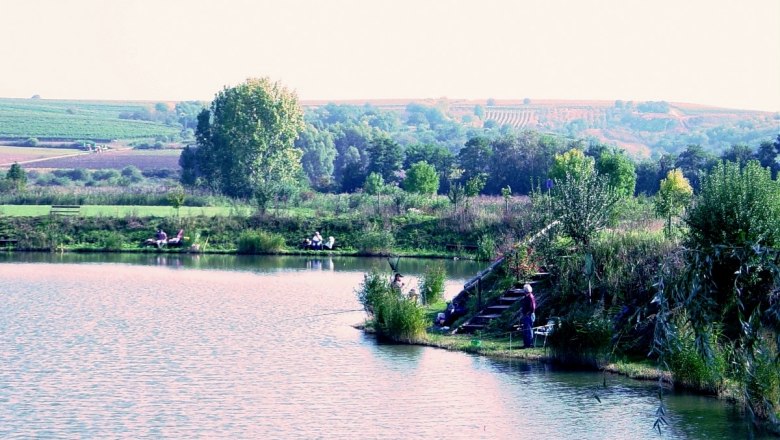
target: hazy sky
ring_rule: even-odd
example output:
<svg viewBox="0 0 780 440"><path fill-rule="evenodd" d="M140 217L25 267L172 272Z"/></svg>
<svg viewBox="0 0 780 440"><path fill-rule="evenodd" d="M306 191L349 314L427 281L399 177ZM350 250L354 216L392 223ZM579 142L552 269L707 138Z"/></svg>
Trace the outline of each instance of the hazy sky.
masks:
<svg viewBox="0 0 780 440"><path fill-rule="evenodd" d="M234 85L249 77L268 76L297 91L300 99L424 98L586 99L663 100L780 112L780 0L469 0L277 0L0 0L0 97L29 97L37 93L44 98L165 100L210 100L224 85Z"/></svg>

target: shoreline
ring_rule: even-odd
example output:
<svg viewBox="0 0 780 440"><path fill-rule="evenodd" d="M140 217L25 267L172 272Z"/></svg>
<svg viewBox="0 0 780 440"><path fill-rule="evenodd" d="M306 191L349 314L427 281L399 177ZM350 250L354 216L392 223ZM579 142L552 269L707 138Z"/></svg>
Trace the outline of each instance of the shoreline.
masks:
<svg viewBox="0 0 780 440"><path fill-rule="evenodd" d="M461 352L498 359L514 359L545 363L556 364L566 368L584 371L599 371L626 376L631 379L645 381L659 381L673 388L674 384L670 373L653 366L638 362L622 361L609 362L602 366L589 368L582 365L566 364L554 358L549 352L549 348L542 348L520 349L521 339L478 338L471 335L436 334L428 332L426 339L422 339L407 341L393 341L398 344L423 346ZM352 324L352 327L368 334L376 334L365 323Z"/></svg>

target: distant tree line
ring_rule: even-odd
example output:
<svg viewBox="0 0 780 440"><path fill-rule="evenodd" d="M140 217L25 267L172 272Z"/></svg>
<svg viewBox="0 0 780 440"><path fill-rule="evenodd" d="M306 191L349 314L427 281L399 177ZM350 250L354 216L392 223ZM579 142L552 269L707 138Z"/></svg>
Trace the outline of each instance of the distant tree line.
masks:
<svg viewBox="0 0 780 440"><path fill-rule="evenodd" d="M689 145L678 154L664 154L654 160L634 161L620 149L592 140L572 139L557 135L530 131L519 131L506 126L494 128L470 127L448 117L445 108L410 103L403 113L381 110L368 104L361 106L328 104L303 113L294 94L264 78L220 91L209 109L202 109L197 117L196 134L197 144L186 148L179 160L183 170L182 184L207 187L233 197L256 198L261 191L263 200L284 197L296 188L307 187L324 192L348 193L360 191L375 191L378 184L403 188L413 192L449 194L454 185L465 189L470 181L480 194L499 195L507 187L514 194L526 195L555 176L555 158L576 149L592 161L595 170L608 178L610 185L625 196L637 194L654 195L670 171L678 169L698 193L701 178L721 160L744 163L754 158L775 177L780 169L780 138L764 142L755 150L744 144L735 144L717 156L696 144ZM641 111L666 111L668 103L643 103ZM193 112L199 106L192 104L186 111Z"/></svg>

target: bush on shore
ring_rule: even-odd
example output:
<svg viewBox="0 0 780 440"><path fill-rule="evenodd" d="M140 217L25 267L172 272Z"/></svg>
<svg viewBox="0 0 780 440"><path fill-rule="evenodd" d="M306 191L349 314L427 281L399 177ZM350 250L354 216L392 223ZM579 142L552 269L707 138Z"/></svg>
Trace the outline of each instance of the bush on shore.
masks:
<svg viewBox="0 0 780 440"><path fill-rule="evenodd" d="M375 331L379 337L398 342L410 342L424 338L428 323L425 310L418 305L416 301L406 298L397 290L392 288L389 281L389 276L374 270L364 276L364 280L356 291L357 297L371 318Z"/></svg>

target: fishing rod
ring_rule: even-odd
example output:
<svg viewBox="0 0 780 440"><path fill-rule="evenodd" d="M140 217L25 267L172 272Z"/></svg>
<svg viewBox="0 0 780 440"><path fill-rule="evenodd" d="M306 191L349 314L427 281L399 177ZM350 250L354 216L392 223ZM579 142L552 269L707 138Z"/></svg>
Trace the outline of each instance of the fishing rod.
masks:
<svg viewBox="0 0 780 440"><path fill-rule="evenodd" d="M279 322L291 320L296 319L304 319L317 317L337 314L364 311L364 309L354 309L337 311L325 313L309 315L306 315L298 317L284 319L277 321Z"/></svg>

